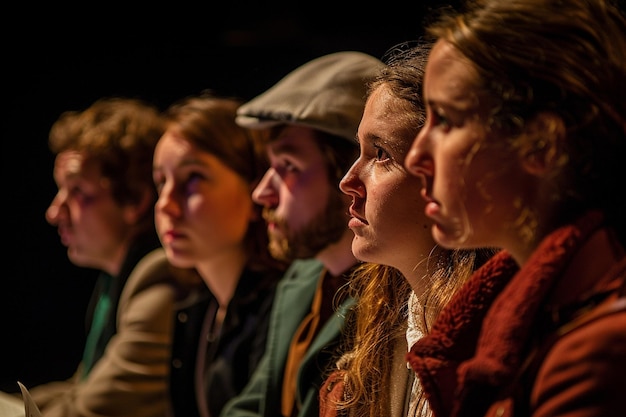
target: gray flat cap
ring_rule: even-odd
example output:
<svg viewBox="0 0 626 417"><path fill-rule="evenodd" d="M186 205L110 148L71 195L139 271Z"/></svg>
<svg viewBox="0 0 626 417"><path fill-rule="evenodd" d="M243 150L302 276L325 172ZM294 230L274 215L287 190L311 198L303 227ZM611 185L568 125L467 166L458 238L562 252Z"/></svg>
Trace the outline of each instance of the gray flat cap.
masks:
<svg viewBox="0 0 626 417"><path fill-rule="evenodd" d="M250 128L261 129L281 124L289 124L305 126L337 135L351 141L355 138L363 111L365 103L366 85L384 64L380 60L364 53L352 51L334 53L317 58L297 68L287 75L265 92L238 108L236 121L239 125Z"/></svg>

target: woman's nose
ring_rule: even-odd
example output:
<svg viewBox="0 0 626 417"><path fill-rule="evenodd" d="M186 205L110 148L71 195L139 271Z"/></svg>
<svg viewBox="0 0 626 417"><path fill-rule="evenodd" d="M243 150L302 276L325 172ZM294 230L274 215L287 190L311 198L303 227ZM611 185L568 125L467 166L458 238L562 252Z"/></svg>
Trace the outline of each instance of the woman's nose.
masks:
<svg viewBox="0 0 626 417"><path fill-rule="evenodd" d="M428 154L425 150L424 146L426 142L425 130L423 129L414 140L405 158L404 164L407 171L413 175L421 178L433 176L433 167L432 158L428 157Z"/></svg>
<svg viewBox="0 0 626 417"><path fill-rule="evenodd" d="M161 189L158 196L157 200L155 204L155 210L175 217L181 215L181 209L179 204L176 198L175 191L176 193L175 187L165 184Z"/></svg>
<svg viewBox="0 0 626 417"><path fill-rule="evenodd" d="M365 192L365 188L363 183L360 179L359 174L359 161L358 158L341 180L339 184L339 188L344 194L349 195L364 197Z"/></svg>

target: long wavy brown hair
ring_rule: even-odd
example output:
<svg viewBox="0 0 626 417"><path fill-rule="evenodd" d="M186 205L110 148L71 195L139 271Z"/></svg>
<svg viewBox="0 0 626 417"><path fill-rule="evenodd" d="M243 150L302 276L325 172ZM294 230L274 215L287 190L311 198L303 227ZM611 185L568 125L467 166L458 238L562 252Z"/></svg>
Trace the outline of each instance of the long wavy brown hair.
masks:
<svg viewBox="0 0 626 417"><path fill-rule="evenodd" d="M348 286L342 289L358 300L348 317L341 358L337 360L345 373L345 387L344 398L337 406L340 415L359 416L389 416L392 401L391 390L393 376L393 360L398 342L405 344L408 313L408 301L412 291L410 284L400 271L390 266L368 263L364 263L357 268ZM400 119L407 127L402 131L414 138L424 124L425 114L421 90L425 64L430 45L425 42L411 47L399 46L390 53L386 66L368 86L368 95L383 84L395 97L396 111L404 112ZM467 278L495 252L494 250L447 250L436 248L428 259L416 259L416 264L428 261L429 286L419 300L421 311L417 312L418 325L422 333L426 334L442 309ZM427 405L425 399L420 396L417 415L421 416Z"/></svg>

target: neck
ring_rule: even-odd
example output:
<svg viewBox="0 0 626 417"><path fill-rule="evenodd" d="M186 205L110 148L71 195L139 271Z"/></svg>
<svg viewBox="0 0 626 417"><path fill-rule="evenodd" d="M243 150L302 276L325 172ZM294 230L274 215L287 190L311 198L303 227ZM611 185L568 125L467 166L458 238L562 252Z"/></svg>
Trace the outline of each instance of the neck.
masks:
<svg viewBox="0 0 626 417"><path fill-rule="evenodd" d="M353 233L350 229L346 229L340 240L334 243L329 245L317 254L315 257L317 259L323 264L330 274L337 276L345 272L358 262L352 252L352 248Z"/></svg>
<svg viewBox="0 0 626 417"><path fill-rule="evenodd" d="M427 289L432 285L432 277L437 271L440 256L447 256L448 252L436 245L428 254L423 256L418 261L404 268L398 268L402 273L409 283L413 291L420 300L422 296Z"/></svg>
<svg viewBox="0 0 626 417"><path fill-rule="evenodd" d="M237 247L237 248L221 252L206 260L196 265L196 269L209 289L218 301L221 307L226 307L229 303L233 296L242 272L247 261L247 257L243 248Z"/></svg>
<svg viewBox="0 0 626 417"><path fill-rule="evenodd" d="M112 276L116 277L120 274L124 261L125 261L131 246L130 239L126 239L125 241L119 243L116 247L106 254L101 266L100 269Z"/></svg>

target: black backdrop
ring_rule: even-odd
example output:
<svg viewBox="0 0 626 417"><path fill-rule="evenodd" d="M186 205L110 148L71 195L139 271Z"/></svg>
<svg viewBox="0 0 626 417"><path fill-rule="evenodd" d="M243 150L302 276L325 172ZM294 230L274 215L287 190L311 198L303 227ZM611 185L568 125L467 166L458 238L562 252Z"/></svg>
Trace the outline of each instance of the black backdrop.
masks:
<svg viewBox="0 0 626 417"><path fill-rule="evenodd" d="M56 190L51 175L53 160L46 145L48 129L63 110L82 109L101 96L121 95L145 98L163 108L176 99L208 89L224 94L249 99L265 90L294 68L315 57L340 50L359 50L381 58L393 45L418 38L430 9L450 2L416 1L410 6L387 2L369 6L330 2L295 4L275 2L270 5L237 3L218 5L193 6L178 2L156 9L153 4L141 10L137 4L131 14L126 5L89 6L89 11L56 4L30 10L20 10L4 17L15 27L3 36L4 95L2 141L2 169L5 188L2 194L4 224L9 226L3 248L6 268L3 275L0 305L1 340L0 359L0 389L15 393L18 379L28 386L70 376L79 360L84 340L84 312L95 278L95 271L76 268L69 263L55 230L45 222L44 213Z"/></svg>

